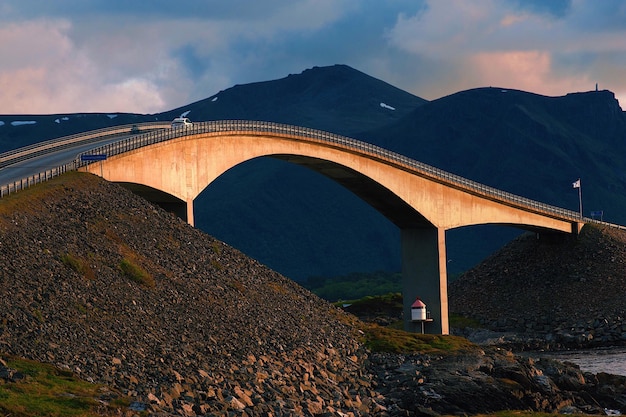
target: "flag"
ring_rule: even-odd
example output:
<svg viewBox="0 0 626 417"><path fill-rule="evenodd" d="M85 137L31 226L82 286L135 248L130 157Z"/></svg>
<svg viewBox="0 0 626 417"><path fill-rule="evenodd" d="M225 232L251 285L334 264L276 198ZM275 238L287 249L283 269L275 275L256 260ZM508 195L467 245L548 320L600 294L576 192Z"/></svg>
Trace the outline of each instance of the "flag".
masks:
<svg viewBox="0 0 626 417"><path fill-rule="evenodd" d="M580 179L579 179L573 183L573 188L580 188Z"/></svg>

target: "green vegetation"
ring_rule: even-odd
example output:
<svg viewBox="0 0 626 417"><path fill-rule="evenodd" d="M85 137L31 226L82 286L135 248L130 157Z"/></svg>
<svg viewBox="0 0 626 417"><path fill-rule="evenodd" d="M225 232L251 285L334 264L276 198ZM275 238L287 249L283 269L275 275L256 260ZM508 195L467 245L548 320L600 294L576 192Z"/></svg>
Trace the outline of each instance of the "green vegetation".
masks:
<svg viewBox="0 0 626 417"><path fill-rule="evenodd" d="M220 255L222 251L222 248L219 242L218 241L214 241L212 244L212 248L214 253L218 255Z"/></svg>
<svg viewBox="0 0 626 417"><path fill-rule="evenodd" d="M79 257L70 253L65 254L61 255L61 260L63 264L67 266L71 269L80 274L86 278L91 280L95 279L95 274L86 261L83 260Z"/></svg>
<svg viewBox="0 0 626 417"><path fill-rule="evenodd" d="M478 348L466 339L461 337L411 333L403 330L403 323L401 319L388 326L380 326L376 324L361 322L355 325L361 328L363 335L363 341L372 351L396 353L444 354L449 354L474 350ZM334 303L340 309L345 303L350 305L345 309L358 317L376 316L401 317L403 306L403 301L401 293L391 293L377 296L367 296L357 300ZM451 316L451 326L466 326L479 327L477 322L458 316Z"/></svg>
<svg viewBox="0 0 626 417"><path fill-rule="evenodd" d="M405 353L436 354L450 354L477 350L478 346L461 337L412 333L387 327L383 327L373 324L364 324L362 331L364 332L363 341L367 347L376 352Z"/></svg>
<svg viewBox="0 0 626 417"><path fill-rule="evenodd" d="M42 325L45 321L43 315L39 309L34 309L32 313L33 313L33 316L37 318L37 319Z"/></svg>
<svg viewBox="0 0 626 417"><path fill-rule="evenodd" d="M25 215L32 214L36 214L36 208L41 200L45 200L46 196L50 195L65 187L66 182L71 182L76 185L80 184L85 174L71 171L60 176L44 182L33 185L22 191L5 196L0 199L0 217L6 215L18 212Z"/></svg>
<svg viewBox="0 0 626 417"><path fill-rule="evenodd" d="M119 266L122 272L125 276L138 283L147 287L155 287L155 280L145 269L128 258L123 258L120 263Z"/></svg>
<svg viewBox="0 0 626 417"><path fill-rule="evenodd" d="M403 307L402 293L390 293L377 296L367 296L360 299L334 303L336 307L341 308L347 303L346 310L358 317L362 317L363 321L352 324L360 328L363 333L362 340L371 351L397 353L444 354L460 353L473 350L478 348L466 339L461 337L410 333L403 330L404 324L401 319ZM456 315L450 315L450 326L459 328L472 327L476 328L481 327L479 323L471 319ZM385 327L366 322L368 317L379 317L384 316L398 319Z"/></svg>
<svg viewBox="0 0 626 417"><path fill-rule="evenodd" d="M68 253L61 255L61 260L63 264L69 267L76 272L81 273L83 269L83 264L81 260L75 256L69 253Z"/></svg>
<svg viewBox="0 0 626 417"><path fill-rule="evenodd" d="M374 296L397 292L401 292L401 274L382 271L371 273L353 273L348 275L330 278L322 277L311 277L302 285L320 297L329 301L334 302L340 300L360 299L367 296Z"/></svg>
<svg viewBox="0 0 626 417"><path fill-rule="evenodd" d="M54 417L69 416L84 417L118 415L114 408L124 408L124 403L129 403L128 399L119 396L111 392L104 386L79 380L69 371L64 371L47 364L11 357L5 357L0 363L0 369L6 362L6 368L15 371L13 381L0 380L0 415L16 417ZM99 400L103 394L114 399L107 407Z"/></svg>
<svg viewBox="0 0 626 417"><path fill-rule="evenodd" d="M79 302L75 302L74 305L76 309L76 310L83 314L87 314L89 311L86 305L83 304Z"/></svg>
<svg viewBox="0 0 626 417"><path fill-rule="evenodd" d="M336 306L340 306L344 304L350 304L351 309L366 310L374 311L375 310L384 310L389 311L395 309L401 311L403 307L403 300L400 292L395 292L379 295L369 295L360 299L352 300L343 300L335 303Z"/></svg>
<svg viewBox="0 0 626 417"><path fill-rule="evenodd" d="M395 272L378 271L371 273L352 273L347 275L332 277L311 277L305 282L300 284L322 298L331 302L343 301L344 302L352 302L347 300L355 300L370 296L377 296L392 293L398 293L402 291L401 277L401 273ZM450 283L462 274L449 274L448 279Z"/></svg>
<svg viewBox="0 0 626 417"><path fill-rule="evenodd" d="M219 271L223 269L223 265L218 261L220 260L215 259L211 259L210 262L213 268Z"/></svg>
<svg viewBox="0 0 626 417"><path fill-rule="evenodd" d="M403 308L403 299L401 293L397 292L374 296L367 296L357 300L353 300L336 302L335 306L342 308L347 304L346 310L351 313L367 321L367 317L378 316L385 316L397 320L386 326L392 328L403 329L403 323L401 319Z"/></svg>
<svg viewBox="0 0 626 417"><path fill-rule="evenodd" d="M477 320L469 318L456 314L449 314L449 323L450 327L461 329L470 328L481 328L482 326Z"/></svg>

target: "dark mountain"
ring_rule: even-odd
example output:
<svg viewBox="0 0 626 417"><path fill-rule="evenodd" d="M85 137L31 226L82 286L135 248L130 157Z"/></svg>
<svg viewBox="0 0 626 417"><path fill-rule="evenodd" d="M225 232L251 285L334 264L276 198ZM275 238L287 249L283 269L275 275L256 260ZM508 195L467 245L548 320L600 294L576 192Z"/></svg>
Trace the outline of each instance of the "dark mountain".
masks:
<svg viewBox="0 0 626 417"><path fill-rule="evenodd" d="M282 79L235 86L197 102L166 112L152 115L119 113L87 113L44 115L0 115L0 152L55 138L91 130L127 124L155 121L171 120L186 112L191 119L198 121L233 119L264 120L315 128L354 137L360 132L389 124L399 120L427 101L344 65L335 66L309 69L298 75L291 75Z"/></svg>
<svg viewBox="0 0 626 417"><path fill-rule="evenodd" d="M587 210L605 210L607 218L620 223L626 222L626 214L618 208L623 206L626 187L626 117L613 93L605 90L571 94L560 97L547 97L520 91L491 88L482 88L457 93L429 103L394 125L368 132L362 137L378 142L382 146L467 178L517 194L561 207L578 211L578 197L570 184L581 177Z"/></svg>
<svg viewBox="0 0 626 417"><path fill-rule="evenodd" d="M585 213L602 209L605 220L626 224L620 207L626 207L624 169L626 158L626 119L613 94L607 91L570 94L563 97L547 97L520 91L485 88L461 92L417 107L398 121L352 135L482 183L557 206L578 210L578 193L570 184L582 177ZM393 225L335 184L305 170L277 161L252 161L221 178L200 197L199 202L211 199L211 204L202 204L206 213L196 224L297 280L313 275L331 275L354 271L370 271L378 269L396 271L400 269L398 230ZM522 232L518 229L495 226L477 226L448 231L449 272L455 275L467 269ZM228 196L217 202L210 195L224 195L239 184L251 184L247 190L239 190L238 201ZM248 230L267 239L259 242L249 241ZM269 163L276 167L272 174L262 175ZM260 206L272 208L265 213L255 210Z"/></svg>
<svg viewBox="0 0 626 417"><path fill-rule="evenodd" d="M315 67L296 75L291 75L282 79L236 86L220 92L206 99L159 115L161 119L171 119L185 112L189 112L189 117L194 120L248 119L270 121L314 128L333 132L348 136L357 136L361 132L390 124L397 121L427 101L344 65L337 65L329 67Z"/></svg>
<svg viewBox="0 0 626 417"><path fill-rule="evenodd" d="M313 127L371 142L482 183L557 206L578 210L578 195L570 183L581 177L585 215L591 210L604 210L604 220L626 224L626 174L626 119L613 94L607 91L570 94L562 97L547 97L515 90L484 88L465 91L429 102L346 66L337 65L312 69L278 80L235 86L196 103L156 115L91 115L94 125L81 127L83 131L115 124L171 119L185 112L193 121L225 119L256 119ZM400 267L399 231L394 225L341 186L309 170L276 160L262 158L246 162L226 173L206 189L196 200L196 226L293 279L303 280L310 276L333 276L362 271L398 271ZM471 267L520 233L517 229L494 226L482 226L449 231L448 236L449 273L457 274ZM24 138L19 147L34 140L28 129L49 129L50 135L43 137L39 132L36 141L75 132L61 133L58 126L75 126L82 115L69 115L68 120L57 124L51 116L35 125L10 126L9 122L18 116L0 116L5 123L0 129L0 152L10 148L5 143Z"/></svg>

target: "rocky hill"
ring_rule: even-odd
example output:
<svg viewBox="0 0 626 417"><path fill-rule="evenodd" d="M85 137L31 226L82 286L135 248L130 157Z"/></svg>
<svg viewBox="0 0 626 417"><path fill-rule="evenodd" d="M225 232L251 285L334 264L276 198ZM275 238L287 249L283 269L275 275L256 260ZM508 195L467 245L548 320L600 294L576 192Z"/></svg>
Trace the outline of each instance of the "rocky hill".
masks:
<svg viewBox="0 0 626 417"><path fill-rule="evenodd" d="M180 416L414 416L478 413L507 409L604 413L603 407L626 410L626 377L584 374L579 369L547 360L531 361L498 349L480 348L460 338L412 335L365 324L325 302L293 282L116 185L87 174L70 173L0 200L0 390L16 382L2 357L10 355L51 363L88 381L105 384L111 388L97 400L106 404L116 392L133 401L121 415ZM380 352L369 350L374 340L379 341Z"/></svg>
<svg viewBox="0 0 626 417"><path fill-rule="evenodd" d="M158 115L161 120L170 120L185 112L195 120L245 119L264 120L309 127L333 132L348 136L359 137L361 132L398 122L397 121L428 101L368 75L346 65L333 65L307 69L298 74L291 74L283 78L234 86L214 94L205 99Z"/></svg>
<svg viewBox="0 0 626 417"><path fill-rule="evenodd" d="M495 331L521 333L525 339L535 338L538 346L551 348L600 346L607 345L626 344L626 301L624 290L626 286L626 230L591 224L584 226L578 238L539 239L533 234L526 234L516 239L451 284L449 289L450 311L478 320L483 326ZM533 342L525 342L532 348Z"/></svg>
<svg viewBox="0 0 626 417"><path fill-rule="evenodd" d="M345 315L291 281L119 187L90 175L74 173L0 200L0 278L0 351L59 365L88 380L109 384L134 398L163 410L188 410L202 400L202 412L251 407L270 414L279 405L298 415L304 407L320 407L319 396L332 399L337 409L352 409L357 396L371 399L364 409L375 408L369 377L362 372L355 330ZM295 391L305 392L306 404L288 401Z"/></svg>

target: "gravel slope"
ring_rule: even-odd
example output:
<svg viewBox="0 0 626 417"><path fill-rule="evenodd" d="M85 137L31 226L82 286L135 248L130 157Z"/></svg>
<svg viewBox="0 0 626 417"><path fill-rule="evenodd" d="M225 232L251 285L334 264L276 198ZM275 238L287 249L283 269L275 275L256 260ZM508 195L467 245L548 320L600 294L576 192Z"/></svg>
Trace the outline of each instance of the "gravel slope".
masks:
<svg viewBox="0 0 626 417"><path fill-rule="evenodd" d="M493 330L517 332L545 340L548 347L557 348L626 344L626 231L597 225L586 225L578 238L569 237L563 240L537 239L534 234L524 235L515 240L452 283L449 289L450 311L480 320L483 325Z"/></svg>
<svg viewBox="0 0 626 417"><path fill-rule="evenodd" d="M309 409L320 412L328 408L367 414L377 408L370 389L370 376L361 372L359 346L351 321L355 320L291 281L119 187L91 175L72 173L0 201L0 351L51 363L70 369L84 378L109 384L150 409L184 413L205 413L246 407L258 413L281 409L300 414ZM145 283L136 282L122 271L123 260L145 271ZM333 399L322 404L321 398Z"/></svg>

